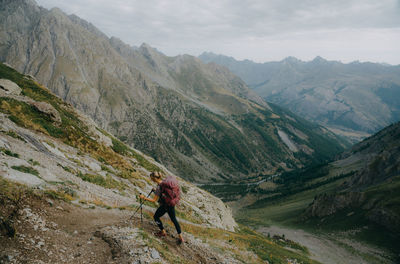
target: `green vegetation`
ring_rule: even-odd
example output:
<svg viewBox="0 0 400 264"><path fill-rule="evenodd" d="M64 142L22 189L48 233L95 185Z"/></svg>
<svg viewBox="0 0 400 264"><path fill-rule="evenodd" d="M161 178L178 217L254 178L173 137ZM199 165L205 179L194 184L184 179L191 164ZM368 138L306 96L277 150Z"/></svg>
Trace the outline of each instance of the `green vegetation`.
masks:
<svg viewBox="0 0 400 264"><path fill-rule="evenodd" d="M256 232L249 228L242 226L235 232L231 232L218 229L195 226L188 224L183 224L183 229L187 232L201 238L208 243L212 243L213 240L224 241L237 247L240 252L249 250L254 252L261 260L271 263L288 263L288 259L292 260L296 259L298 263L319 263L308 258L308 250L289 240L280 241L278 245L274 239L270 239ZM289 247L299 249L298 253L287 249L284 247ZM253 260L242 260L246 263L256 262ZM235 254L235 249L232 249Z"/></svg>
<svg viewBox="0 0 400 264"><path fill-rule="evenodd" d="M24 173L28 173L36 176L39 176L39 172L35 169L34 168L21 165L19 166L13 166L11 167L12 169L20 171Z"/></svg>
<svg viewBox="0 0 400 264"><path fill-rule="evenodd" d="M125 144L120 141L119 140L112 137L112 141L113 145L112 148L115 152L120 154L122 155L129 156L135 158L140 166L148 170L149 171L162 171L159 167L150 162L141 155L136 152Z"/></svg>
<svg viewBox="0 0 400 264"><path fill-rule="evenodd" d="M52 199L61 200L66 202L70 202L73 200L74 200L75 195L71 195L69 191L65 192L64 190L45 190L44 193L44 195Z"/></svg>
<svg viewBox="0 0 400 264"><path fill-rule="evenodd" d="M124 184L120 182L115 180L110 176L108 175L105 179L103 176L99 175L87 174L89 173L83 174L82 172L78 172L77 176L83 180L106 188L113 189L123 190L125 189L125 185Z"/></svg>
<svg viewBox="0 0 400 264"><path fill-rule="evenodd" d="M18 217L18 212L22 207L22 202L25 198L31 194L24 186L19 184L13 183L0 177L0 235L5 235L8 237L14 237L17 232L15 227L15 223Z"/></svg>
<svg viewBox="0 0 400 264"><path fill-rule="evenodd" d="M39 162L32 159L29 159L28 162L33 166L37 166L41 164Z"/></svg>
<svg viewBox="0 0 400 264"><path fill-rule="evenodd" d="M239 211L235 217L238 222L245 225L256 227L273 225L278 226L283 226L296 229L300 228L310 233L325 234L339 233L342 237L381 247L388 250L394 254L398 254L398 250L395 245L400 244L400 229L395 225L384 226L376 223L370 216L377 212L374 208L380 208L389 214L400 215L400 201L398 197L400 190L400 175L382 183L363 190L364 196L362 203L356 207L350 206L340 210L333 214L319 218L305 214L306 210L316 197L321 194L334 195L355 173L350 165L346 170L332 168L334 167L326 166L316 166L283 174L273 180L279 184L277 188L271 191L265 191L253 189L254 194L257 190L260 195L270 195L260 200L250 206ZM372 258L375 256L366 254L364 258Z"/></svg>
<svg viewBox="0 0 400 264"><path fill-rule="evenodd" d="M2 147L0 147L0 151L7 155L12 157L19 158L19 154L17 153L15 153L9 150Z"/></svg>
<svg viewBox="0 0 400 264"><path fill-rule="evenodd" d="M196 126L186 128L185 132L204 154L204 155L209 157L218 166L224 167L230 172L235 172L239 171L247 174L253 166L256 167L259 165L254 163L254 155L253 151L250 147L251 145L240 132L221 117L216 116L205 110L201 109L192 109L189 115L190 119L195 121Z"/></svg>
<svg viewBox="0 0 400 264"><path fill-rule="evenodd" d="M341 152L346 148L351 146L348 142L327 131L323 131L318 125L310 122L285 109L273 104L269 103L274 113L278 114L281 117L276 121L280 128L287 134L301 144L302 143L308 145L315 151L312 155L311 160L312 161L306 165L325 163L329 161L337 154ZM292 131L288 129L289 125L305 134L308 138L306 140L301 138ZM340 142L344 147L339 144ZM283 125L284 123L288 125Z"/></svg>
<svg viewBox="0 0 400 264"><path fill-rule="evenodd" d="M22 141L26 142L25 139L18 135L15 131L10 130L6 132L2 131L1 132L5 133L7 135L12 137L16 139L18 139Z"/></svg>
<svg viewBox="0 0 400 264"><path fill-rule="evenodd" d="M56 164L59 166L65 170L65 171L70 173L73 174L76 172L71 168L67 166L64 166L60 164Z"/></svg>

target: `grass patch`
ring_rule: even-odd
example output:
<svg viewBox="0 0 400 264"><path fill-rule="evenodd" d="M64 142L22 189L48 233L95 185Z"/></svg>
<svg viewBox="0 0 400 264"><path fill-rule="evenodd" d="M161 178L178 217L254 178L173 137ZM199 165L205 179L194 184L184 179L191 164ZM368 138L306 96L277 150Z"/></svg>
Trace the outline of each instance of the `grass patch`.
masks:
<svg viewBox="0 0 400 264"><path fill-rule="evenodd" d="M26 103L18 101L14 99L8 98L0 98L0 111L4 113L9 115L10 120L22 127L33 129L40 132L59 138L66 136L64 130L54 125L52 121L48 115L41 112L34 107Z"/></svg>
<svg viewBox="0 0 400 264"><path fill-rule="evenodd" d="M52 199L63 200L61 201L70 202L75 199L74 198L74 197L69 194L64 192L65 191L57 190L47 190L43 193L48 197Z"/></svg>
<svg viewBox="0 0 400 264"><path fill-rule="evenodd" d="M29 159L28 162L29 163L33 166L37 166L41 164L39 162L32 159Z"/></svg>
<svg viewBox="0 0 400 264"><path fill-rule="evenodd" d="M136 152L125 144L123 143L119 140L115 138L112 138L112 142L113 144L112 148L115 152L120 154L122 155L129 156L137 160L138 164L149 171L162 171L159 167L150 162L141 155Z"/></svg>
<svg viewBox="0 0 400 264"><path fill-rule="evenodd" d="M124 190L126 186L122 183L113 179L109 174L105 177L104 177L100 175L88 174L89 173L83 174L82 172L78 172L77 176L83 180L92 183L106 188L113 189Z"/></svg>
<svg viewBox="0 0 400 264"><path fill-rule="evenodd" d="M39 177L39 172L35 169L31 167L23 166L25 165L22 165L18 166L12 166L11 168L15 170L17 170L24 173L28 173L36 176Z"/></svg>
<svg viewBox="0 0 400 264"><path fill-rule="evenodd" d="M34 193L33 189L29 188L25 185L13 182L0 177L0 236L4 240L3 234L11 238L15 236L19 232L16 228L16 223L21 215L19 211L26 207L26 204L28 204L32 201L42 197L41 194Z"/></svg>
<svg viewBox="0 0 400 264"><path fill-rule="evenodd" d="M71 173L72 174L76 174L75 170L67 166L64 166L58 163L57 166L61 167L63 169L67 172Z"/></svg>
<svg viewBox="0 0 400 264"><path fill-rule="evenodd" d="M18 158L20 157L18 153L15 153L7 149L0 147L0 151L9 156L13 157Z"/></svg>
<svg viewBox="0 0 400 264"><path fill-rule="evenodd" d="M26 142L25 139L18 135L15 131L10 130L6 132L2 131L4 133L7 135L19 140L20 140L24 142Z"/></svg>
<svg viewBox="0 0 400 264"><path fill-rule="evenodd" d="M201 227L188 224L182 224L184 231L192 234L200 238L209 243L210 243L210 240L224 241L237 247L239 251L252 251L263 261L267 261L270 263L288 263L288 259L296 259L298 263L319 263L308 258L308 254L303 249L301 254L284 248L284 247L291 246L287 243L280 245L247 227L241 226L235 233L219 229Z"/></svg>

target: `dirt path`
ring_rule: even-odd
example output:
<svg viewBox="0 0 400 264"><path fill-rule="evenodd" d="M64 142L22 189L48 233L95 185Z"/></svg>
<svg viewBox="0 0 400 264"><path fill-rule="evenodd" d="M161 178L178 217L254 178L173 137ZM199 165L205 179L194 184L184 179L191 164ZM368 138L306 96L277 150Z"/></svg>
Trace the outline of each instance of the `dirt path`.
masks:
<svg viewBox="0 0 400 264"><path fill-rule="evenodd" d="M10 238L0 235L0 263L136 263L164 263L168 262L173 263L175 258L183 260L187 263L224 263L224 259L190 234L184 233L185 243L178 244L176 230L172 227L168 217L163 217L162 220L165 224L168 235L162 238L158 238L152 235L157 232L158 228L149 216L151 212L146 211L142 223L138 213L135 218L131 219L132 211L113 209L109 210L99 207L91 209L60 201L33 199L23 206L16 226L17 234L15 238ZM167 249L170 259L161 258L163 248Z"/></svg>
<svg viewBox="0 0 400 264"><path fill-rule="evenodd" d="M266 235L270 234L271 236L275 235L285 235L285 237L301 244L309 249L311 258L325 264L337 264L341 263L346 264L377 263L391 263L390 261L380 256L384 254L382 251L363 245L362 250L359 246L359 243L348 240L347 241L343 240L339 241L339 239L327 236L319 235L318 236L304 231L275 226L271 226L269 227L263 227L258 229L258 231ZM361 256L361 254L368 259L367 260Z"/></svg>

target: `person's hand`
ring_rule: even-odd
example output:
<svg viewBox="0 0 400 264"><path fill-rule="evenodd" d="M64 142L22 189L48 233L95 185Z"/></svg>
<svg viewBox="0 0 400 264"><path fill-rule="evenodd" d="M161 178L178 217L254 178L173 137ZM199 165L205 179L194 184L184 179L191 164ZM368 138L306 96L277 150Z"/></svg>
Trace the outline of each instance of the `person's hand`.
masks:
<svg viewBox="0 0 400 264"><path fill-rule="evenodd" d="M145 196L141 194L140 196L139 194L139 198L144 200Z"/></svg>

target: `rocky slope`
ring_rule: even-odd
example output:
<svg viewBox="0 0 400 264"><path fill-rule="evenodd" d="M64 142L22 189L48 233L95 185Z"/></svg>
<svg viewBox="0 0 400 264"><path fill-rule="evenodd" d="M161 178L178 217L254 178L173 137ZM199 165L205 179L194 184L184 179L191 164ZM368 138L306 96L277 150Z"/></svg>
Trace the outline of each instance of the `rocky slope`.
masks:
<svg viewBox="0 0 400 264"><path fill-rule="evenodd" d="M127 146L95 125L93 121L53 94L30 77L22 75L5 65L0 64L0 263L178 263L263 263L267 260L282 263L309 260L304 254L294 253L246 228L238 226L232 217L231 211L221 200L179 178L183 198L176 209L186 241L183 245L176 245L175 229L166 221L168 236L162 240L152 234L158 230L151 217L155 209L151 204L145 204L141 223L140 214L132 215L138 207L138 194L149 192L153 186L148 176L150 171L158 170L171 175L167 169L150 158Z"/></svg>
<svg viewBox="0 0 400 264"><path fill-rule="evenodd" d="M162 162L173 172L187 179L199 182L224 181L262 174L272 174L277 170L290 170L318 160L325 160L344 148L329 131L306 122L288 112L266 103L249 89L244 83L225 68L215 65L205 65L197 58L190 56L167 57L144 43L140 48L131 47L114 38L109 38L89 23L73 15L68 16L58 9L47 10L37 6L34 1L18 0L14 1L3 1L0 11L0 59L24 73L33 75L55 93L92 118L102 128L110 131L123 141Z"/></svg>
<svg viewBox="0 0 400 264"><path fill-rule="evenodd" d="M371 63L361 63L357 62L346 64L334 61L328 61L318 57L312 61L306 62L290 57L279 62L255 63L249 60L237 61L230 57L208 53L203 53L199 58L206 62L213 62L227 67L241 78L258 94L268 101L286 107L294 112L298 113L305 118L329 127L334 131L356 141L376 132L393 122L399 121L400 111L400 80L399 76L400 66L394 66Z"/></svg>
<svg viewBox="0 0 400 264"><path fill-rule="evenodd" d="M360 169L336 190L335 194L322 194L316 197L304 215L311 217L317 217L321 218L338 214L344 211L352 210L356 210L370 221L383 226L394 233L400 235L400 228L399 193L400 181L400 122L390 126L352 148L352 150L344 154L342 158L334 163L340 166L346 167L352 164L361 164Z"/></svg>

